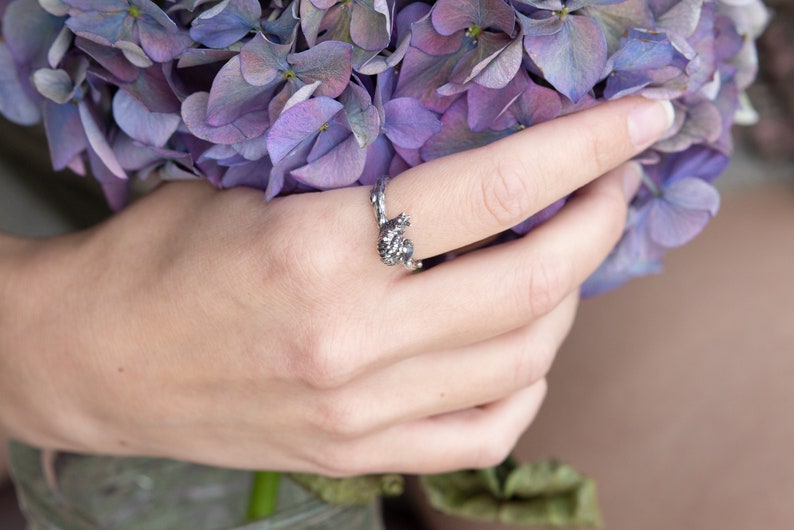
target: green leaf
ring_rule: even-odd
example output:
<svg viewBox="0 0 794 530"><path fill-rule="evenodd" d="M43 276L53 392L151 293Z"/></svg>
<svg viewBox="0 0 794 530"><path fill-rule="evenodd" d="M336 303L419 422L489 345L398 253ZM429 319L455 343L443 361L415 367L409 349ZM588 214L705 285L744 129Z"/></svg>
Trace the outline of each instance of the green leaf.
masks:
<svg viewBox="0 0 794 530"><path fill-rule="evenodd" d="M339 506L358 505L365 505L370 503L381 496L397 496L402 494L404 486L404 480L402 476L393 474L377 475L366 475L339 479L326 477L318 475L294 473L290 474L290 478L328 504Z"/></svg>
<svg viewBox="0 0 794 530"><path fill-rule="evenodd" d="M521 526L601 526L601 520L594 481L579 473L570 466L553 459L518 465L511 458L498 466L484 470L466 470L447 474L424 476L422 482L432 506L443 513L477 520Z"/></svg>

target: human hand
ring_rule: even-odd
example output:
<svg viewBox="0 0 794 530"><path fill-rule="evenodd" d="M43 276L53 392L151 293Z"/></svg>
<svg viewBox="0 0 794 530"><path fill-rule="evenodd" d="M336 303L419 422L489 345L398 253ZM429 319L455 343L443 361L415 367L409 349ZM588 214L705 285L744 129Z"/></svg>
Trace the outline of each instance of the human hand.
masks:
<svg viewBox="0 0 794 530"><path fill-rule="evenodd" d="M46 241L17 241L6 254L0 328L0 417L14 436L44 447L110 454L164 456L229 467L310 472L339 476L386 471L424 473L493 465L504 458L537 411L545 392L545 374L576 313L577 288L604 258L622 233L627 202L639 182L636 167L621 164L660 137L670 122L662 104L628 98L533 127L488 146L424 164L392 180L386 194L390 216L405 210L413 219L406 235L414 241L417 257L424 258L472 244L515 225L552 202L582 187L557 216L518 241L475 251L416 275L380 264L376 251L377 229L366 188L352 188L280 198L264 204L261 193L243 188L219 192L202 182L168 184L93 230Z"/></svg>

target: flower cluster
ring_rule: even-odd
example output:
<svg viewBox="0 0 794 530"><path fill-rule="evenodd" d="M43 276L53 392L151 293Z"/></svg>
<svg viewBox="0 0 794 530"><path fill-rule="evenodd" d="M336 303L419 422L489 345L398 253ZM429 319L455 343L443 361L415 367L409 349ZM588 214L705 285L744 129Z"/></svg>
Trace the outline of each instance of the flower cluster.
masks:
<svg viewBox="0 0 794 530"><path fill-rule="evenodd" d="M458 151L478 147L535 124L629 94L675 101L676 123L669 135L642 155L647 181L635 197L623 240L586 286L595 293L657 268L664 250L689 242L717 210L719 198L711 183L725 166L731 151L730 127L737 115L749 114L742 94L758 70L754 44L768 14L759 0L441 0L409 3L397 0L0 0L0 113L22 125L44 121L54 168L90 172L102 185L113 208L126 204L131 178L206 179L219 188L247 186L264 190L267 200L288 193L373 183L382 174L394 175L420 163ZM513 229L519 235L553 214L561 202Z"/></svg>

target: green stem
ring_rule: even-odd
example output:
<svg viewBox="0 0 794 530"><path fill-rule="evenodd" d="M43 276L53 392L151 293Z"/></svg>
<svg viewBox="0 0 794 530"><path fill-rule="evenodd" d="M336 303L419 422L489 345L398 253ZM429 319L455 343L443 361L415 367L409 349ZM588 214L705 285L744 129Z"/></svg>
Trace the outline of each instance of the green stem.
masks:
<svg viewBox="0 0 794 530"><path fill-rule="evenodd" d="M258 471L254 473L248 508L248 520L252 521L268 517L274 513L276 509L278 497L279 485L281 474L277 472L265 471Z"/></svg>

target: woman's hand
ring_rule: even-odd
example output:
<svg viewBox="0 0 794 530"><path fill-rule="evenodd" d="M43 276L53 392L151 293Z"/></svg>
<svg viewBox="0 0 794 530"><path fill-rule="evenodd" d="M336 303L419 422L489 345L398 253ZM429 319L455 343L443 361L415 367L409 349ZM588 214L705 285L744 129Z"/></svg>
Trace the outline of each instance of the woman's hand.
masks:
<svg viewBox="0 0 794 530"><path fill-rule="evenodd" d="M505 456L537 412L545 392L544 377L575 316L578 287L601 262L622 233L628 199L639 184L637 167L621 164L647 147L669 126L665 106L638 98L615 102L531 128L483 148L451 156L412 169L389 183L386 204L391 217L404 210L413 220L406 234L414 242L418 259L433 256L477 242L515 225L550 203L580 189L558 215L522 239L500 246L477 250L417 275L380 263L376 248L378 232L366 187L280 198L265 204L259 192L243 189L219 192L202 182L168 184L93 230L47 241L12 241L3 252L4 293L0 321L0 419L16 437L45 447L108 454L164 456L230 467L314 472L338 476L388 471L425 473L495 464Z"/></svg>

